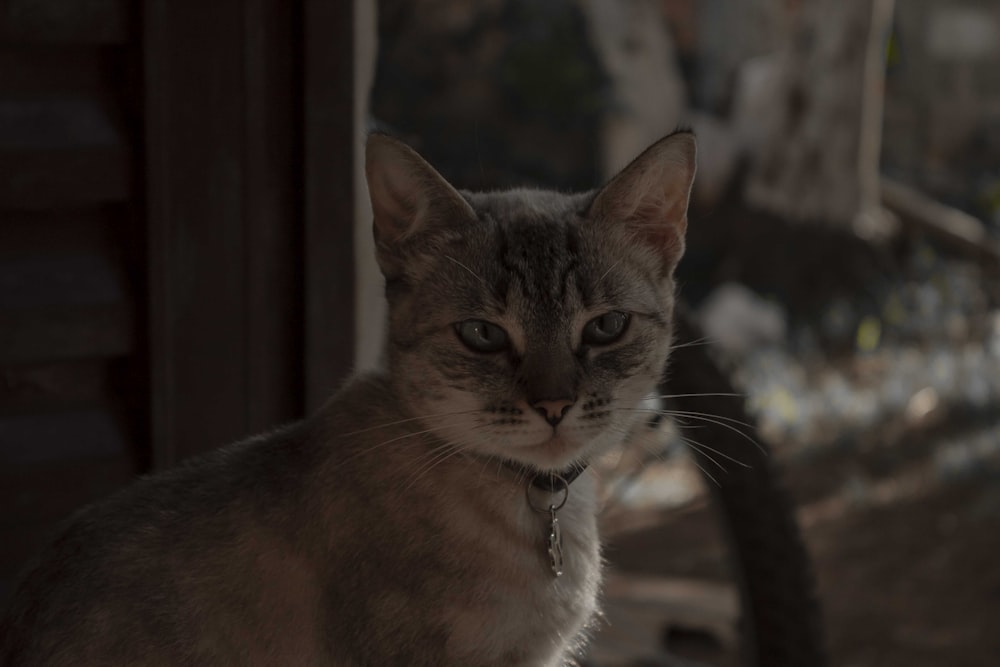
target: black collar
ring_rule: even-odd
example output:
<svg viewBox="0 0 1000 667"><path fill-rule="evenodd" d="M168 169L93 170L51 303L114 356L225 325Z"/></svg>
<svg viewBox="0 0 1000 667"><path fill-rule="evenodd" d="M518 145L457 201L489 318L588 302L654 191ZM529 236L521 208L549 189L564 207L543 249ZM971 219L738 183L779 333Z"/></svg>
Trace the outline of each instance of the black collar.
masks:
<svg viewBox="0 0 1000 667"><path fill-rule="evenodd" d="M506 460L505 465L519 474L528 476L533 487L549 493L562 492L589 467L587 463L575 463L562 471L556 472L540 471L532 467L512 461Z"/></svg>

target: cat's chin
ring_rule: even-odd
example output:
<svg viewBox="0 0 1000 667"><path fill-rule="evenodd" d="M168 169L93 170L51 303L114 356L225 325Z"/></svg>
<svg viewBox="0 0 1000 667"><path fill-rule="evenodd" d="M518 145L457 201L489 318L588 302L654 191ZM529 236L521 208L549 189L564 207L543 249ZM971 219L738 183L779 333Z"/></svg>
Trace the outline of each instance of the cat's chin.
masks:
<svg viewBox="0 0 1000 667"><path fill-rule="evenodd" d="M543 471L557 472L565 469L585 457L586 443L579 442L556 432L541 442L518 447L510 451L510 457L521 463Z"/></svg>

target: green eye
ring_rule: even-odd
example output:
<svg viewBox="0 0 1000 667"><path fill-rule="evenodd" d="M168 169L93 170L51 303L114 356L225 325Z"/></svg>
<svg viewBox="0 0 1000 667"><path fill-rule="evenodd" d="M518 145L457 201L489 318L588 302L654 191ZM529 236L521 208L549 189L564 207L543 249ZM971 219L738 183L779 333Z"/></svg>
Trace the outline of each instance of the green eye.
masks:
<svg viewBox="0 0 1000 667"><path fill-rule="evenodd" d="M500 351L508 346L508 336L504 329L492 323L480 320L466 320L456 324L456 330L462 342L470 349L477 352L488 353Z"/></svg>
<svg viewBox="0 0 1000 667"><path fill-rule="evenodd" d="M582 334L582 343L590 345L606 345L614 342L622 336L627 328L629 317L626 313L618 311L610 311L591 320L585 325Z"/></svg>

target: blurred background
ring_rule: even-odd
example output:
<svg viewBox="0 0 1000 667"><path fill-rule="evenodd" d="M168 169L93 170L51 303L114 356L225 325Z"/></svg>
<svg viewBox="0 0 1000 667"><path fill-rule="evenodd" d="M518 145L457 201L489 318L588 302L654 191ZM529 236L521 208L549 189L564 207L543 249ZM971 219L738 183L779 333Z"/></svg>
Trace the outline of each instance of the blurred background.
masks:
<svg viewBox="0 0 1000 667"><path fill-rule="evenodd" d="M476 190L531 185L568 190L594 187L657 138L681 125L699 134L700 163L680 279L682 295L706 335L698 341L738 387L791 497L815 571L831 665L990 665L1000 652L1000 248L1000 5L993 0L390 0L335 3L318 0L1 0L0 5L0 606L24 562L64 516L147 471L308 413L352 370L378 363L383 313L360 162L365 131L381 128L409 142L458 187ZM723 665L734 641L724 551L702 476L667 456L608 488L609 626L650 626L642 632L597 635L594 665Z"/></svg>

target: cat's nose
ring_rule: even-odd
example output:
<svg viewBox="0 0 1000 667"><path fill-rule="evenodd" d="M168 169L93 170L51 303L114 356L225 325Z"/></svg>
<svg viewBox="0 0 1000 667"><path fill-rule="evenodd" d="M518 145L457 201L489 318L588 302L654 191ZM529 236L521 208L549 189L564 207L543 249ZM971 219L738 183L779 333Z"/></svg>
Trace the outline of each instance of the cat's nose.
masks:
<svg viewBox="0 0 1000 667"><path fill-rule="evenodd" d="M539 400L532 403L532 407L542 415L550 425L554 426L558 425L575 401L576 400L560 399L554 400Z"/></svg>

